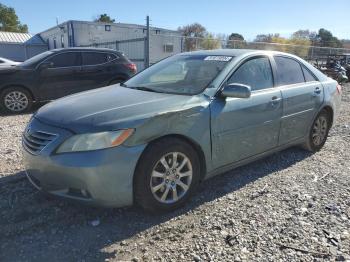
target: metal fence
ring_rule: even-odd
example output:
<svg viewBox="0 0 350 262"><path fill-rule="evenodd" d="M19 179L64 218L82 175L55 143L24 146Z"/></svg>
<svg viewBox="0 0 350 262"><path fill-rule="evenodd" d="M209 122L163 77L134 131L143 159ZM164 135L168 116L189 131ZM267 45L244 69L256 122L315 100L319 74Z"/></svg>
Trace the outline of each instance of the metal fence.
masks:
<svg viewBox="0 0 350 262"><path fill-rule="evenodd" d="M298 45L274 43L241 41L239 40L232 40L209 38L187 37L175 35L150 34L149 44L146 37L135 38L119 40L107 42L96 43L86 46L93 47L100 47L109 48L121 51L126 54L127 57L137 65L139 72L149 65L155 63L164 58L178 53L190 51L226 48L239 49L246 49L267 50L280 51L294 54L309 61L313 61L323 59L330 55L342 55L350 52L350 49L313 46Z"/></svg>
<svg viewBox="0 0 350 262"><path fill-rule="evenodd" d="M290 44L273 43L261 42L253 42L237 40L210 39L206 38L186 37L181 37L182 47L181 51L189 51L202 50L222 48L243 49L269 50L274 51L279 51L294 54L302 58L309 60L313 60L323 58L329 55L342 55L347 53L350 54L350 49L342 48L323 47L317 46L296 45Z"/></svg>

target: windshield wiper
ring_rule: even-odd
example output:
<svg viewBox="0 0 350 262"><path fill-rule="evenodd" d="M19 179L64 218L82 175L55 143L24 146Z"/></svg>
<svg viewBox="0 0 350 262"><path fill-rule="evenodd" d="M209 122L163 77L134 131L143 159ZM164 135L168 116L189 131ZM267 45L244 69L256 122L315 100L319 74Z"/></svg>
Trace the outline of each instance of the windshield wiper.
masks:
<svg viewBox="0 0 350 262"><path fill-rule="evenodd" d="M162 92L148 87L142 86L127 86L128 88L140 90L145 91L153 92L162 93Z"/></svg>

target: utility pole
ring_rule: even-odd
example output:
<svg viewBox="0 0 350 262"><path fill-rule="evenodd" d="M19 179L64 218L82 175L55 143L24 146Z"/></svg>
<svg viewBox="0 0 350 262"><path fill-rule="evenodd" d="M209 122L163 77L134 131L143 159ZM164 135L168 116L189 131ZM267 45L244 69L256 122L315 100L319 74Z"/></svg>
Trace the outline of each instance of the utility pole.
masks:
<svg viewBox="0 0 350 262"><path fill-rule="evenodd" d="M149 67L150 63L150 20L148 15L147 14L146 21L146 25L147 29L146 34L146 42L145 59L145 66L146 68Z"/></svg>

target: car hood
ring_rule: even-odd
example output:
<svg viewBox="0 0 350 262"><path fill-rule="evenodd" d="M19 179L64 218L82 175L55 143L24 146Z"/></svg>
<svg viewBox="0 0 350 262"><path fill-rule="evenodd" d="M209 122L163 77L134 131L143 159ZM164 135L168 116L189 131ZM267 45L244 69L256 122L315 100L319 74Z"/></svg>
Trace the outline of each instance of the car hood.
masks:
<svg viewBox="0 0 350 262"><path fill-rule="evenodd" d="M151 92L125 88L118 85L113 85L61 98L44 106L36 113L34 117L45 123L70 130L77 133L105 131L106 130L114 130L120 128L132 128L136 126L146 119L156 115L183 109L191 107L191 101L200 99L192 96L178 95Z"/></svg>

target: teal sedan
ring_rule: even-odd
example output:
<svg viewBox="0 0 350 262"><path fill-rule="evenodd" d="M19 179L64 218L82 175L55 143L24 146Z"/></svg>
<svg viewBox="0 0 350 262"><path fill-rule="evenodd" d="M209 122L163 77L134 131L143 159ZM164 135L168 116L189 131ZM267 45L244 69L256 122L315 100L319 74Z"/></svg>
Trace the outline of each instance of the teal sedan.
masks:
<svg viewBox="0 0 350 262"><path fill-rule="evenodd" d="M200 51L179 54L161 61L136 75L123 84L109 86L69 96L45 105L34 114L23 134L23 156L28 179L36 188L54 195L102 206L115 207L138 204L144 208L155 212L172 210L185 204L201 181L257 159L295 145L300 145L312 152L320 150L326 141L328 133L338 114L341 98L341 86L298 57L281 52L249 50L227 50Z"/></svg>

